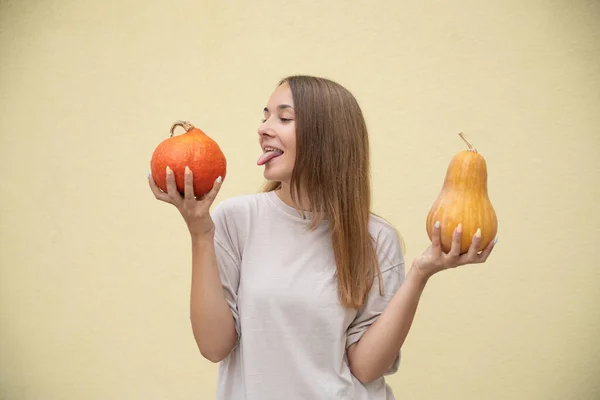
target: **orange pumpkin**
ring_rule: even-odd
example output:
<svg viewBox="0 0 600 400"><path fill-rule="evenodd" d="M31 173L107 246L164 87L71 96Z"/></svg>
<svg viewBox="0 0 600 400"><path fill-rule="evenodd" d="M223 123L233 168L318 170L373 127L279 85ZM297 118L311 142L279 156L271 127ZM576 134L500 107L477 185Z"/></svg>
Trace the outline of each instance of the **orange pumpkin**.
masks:
<svg viewBox="0 0 600 400"><path fill-rule="evenodd" d="M178 192L183 195L184 191L184 178L185 166L189 167L193 174L194 193L196 197L201 197L210 191L219 175L224 181L226 174L226 158L217 143L204 132L187 121L177 121L172 126L170 131L171 135L157 146L151 158L151 173L159 188L167 193L166 176L166 167L169 166L175 175L176 184ZM185 133L174 137L174 130L178 127L185 128Z"/></svg>
<svg viewBox="0 0 600 400"><path fill-rule="evenodd" d="M460 250L461 254L467 253L474 235L480 228L482 237L478 251L482 250L495 238L498 226L496 214L488 195L487 184L487 167L485 159L478 152L466 139L463 134L458 135L464 140L468 148L456 154L452 159L447 170L442 189L427 215L426 228L430 241L432 237L432 232L436 221L440 221L441 235L441 247L444 252L450 252L453 233L458 224L462 224L462 238Z"/></svg>

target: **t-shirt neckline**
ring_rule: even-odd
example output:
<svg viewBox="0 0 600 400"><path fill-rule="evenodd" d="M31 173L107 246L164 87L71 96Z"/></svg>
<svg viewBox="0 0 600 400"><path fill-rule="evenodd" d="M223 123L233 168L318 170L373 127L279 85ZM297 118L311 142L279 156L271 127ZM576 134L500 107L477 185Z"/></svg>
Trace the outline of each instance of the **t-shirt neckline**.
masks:
<svg viewBox="0 0 600 400"><path fill-rule="evenodd" d="M272 190L266 193L268 199L280 210L286 214L296 219L303 220L303 219L309 220L313 217L313 213L309 211L303 211L297 210L283 201L276 192L276 190ZM302 213L305 215L304 219ZM327 219L325 215L324 220Z"/></svg>

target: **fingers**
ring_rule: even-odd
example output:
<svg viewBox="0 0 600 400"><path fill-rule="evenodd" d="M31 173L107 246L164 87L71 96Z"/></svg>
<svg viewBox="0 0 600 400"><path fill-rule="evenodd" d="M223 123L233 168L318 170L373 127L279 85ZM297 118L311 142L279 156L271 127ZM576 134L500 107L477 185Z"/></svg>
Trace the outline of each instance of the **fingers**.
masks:
<svg viewBox="0 0 600 400"><path fill-rule="evenodd" d="M462 238L462 225L460 222L453 233L451 248L448 254L448 256L452 259L458 259L460 255L460 251Z"/></svg>
<svg viewBox="0 0 600 400"><path fill-rule="evenodd" d="M433 227L432 234L432 244L431 248L432 252L432 256L435 258L439 257L442 251L441 250L441 234L440 221L436 221Z"/></svg>
<svg viewBox="0 0 600 400"><path fill-rule="evenodd" d="M222 184L222 178L218 177L213 185L211 191L200 198L196 198L193 185L193 174L190 168L186 166L185 172L184 187L184 196L186 200L193 200L208 201L210 205L213 202Z"/></svg>
<svg viewBox="0 0 600 400"><path fill-rule="evenodd" d="M483 251L479 254L479 258L478 262L482 263L486 261L491 252L495 246L497 242L498 238L496 237L494 240L489 243Z"/></svg>
<svg viewBox="0 0 600 400"><path fill-rule="evenodd" d="M156 183L150 173L148 176L149 185L156 199L162 201L167 202L172 204L172 201L168 194L160 190L160 189Z"/></svg>
<svg viewBox="0 0 600 400"><path fill-rule="evenodd" d="M175 177L173 172L168 165L166 168L166 174L167 192L173 204L177 205L181 202L182 198L177 189L176 184Z"/></svg>
<svg viewBox="0 0 600 400"><path fill-rule="evenodd" d="M219 176L215 181L213 187L210 191L210 192L206 194L202 200L206 201L210 204L213 202L217 195L222 185L223 181L222 182L222 177Z"/></svg>
<svg viewBox="0 0 600 400"><path fill-rule="evenodd" d="M467 254L467 259L471 261L476 261L479 257L478 258L479 249L478 251L481 241L481 230L478 228L477 232L473 235L472 241Z"/></svg>
<svg viewBox="0 0 600 400"><path fill-rule="evenodd" d="M191 170L190 170L188 166L187 165L185 169L184 180L184 196L186 200L195 200L196 198L194 193L193 182L193 174Z"/></svg>
<svg viewBox="0 0 600 400"><path fill-rule="evenodd" d="M459 265L480 263L484 263L487 259L493 248L497 240L497 238L489 243L479 254L478 250L482 239L480 228L474 236L469 250L466 254L461 255L459 262Z"/></svg>

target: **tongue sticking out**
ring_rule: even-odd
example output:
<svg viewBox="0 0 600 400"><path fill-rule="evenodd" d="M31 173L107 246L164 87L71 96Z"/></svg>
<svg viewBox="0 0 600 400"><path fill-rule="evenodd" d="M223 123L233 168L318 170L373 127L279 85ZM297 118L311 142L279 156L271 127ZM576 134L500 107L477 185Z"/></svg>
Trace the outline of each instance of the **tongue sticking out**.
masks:
<svg viewBox="0 0 600 400"><path fill-rule="evenodd" d="M261 155L257 161L257 165L261 166L272 159L277 157L283 154L283 152L277 151L267 151Z"/></svg>

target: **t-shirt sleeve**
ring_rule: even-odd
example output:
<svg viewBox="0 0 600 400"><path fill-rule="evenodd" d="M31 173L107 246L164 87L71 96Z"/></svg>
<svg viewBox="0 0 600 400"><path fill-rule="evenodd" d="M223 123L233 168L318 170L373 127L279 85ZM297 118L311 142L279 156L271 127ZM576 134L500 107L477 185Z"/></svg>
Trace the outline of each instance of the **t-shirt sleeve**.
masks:
<svg viewBox="0 0 600 400"><path fill-rule="evenodd" d="M363 306L359 309L355 318L348 328L346 342L346 348L359 341L362 336L366 331L377 319L382 313L403 282L405 275L405 266L399 239L395 230L390 229L379 235L383 235L378 240L377 250L381 268L381 281L383 288L383 294L380 293L379 276L376 276L367 300ZM400 357L399 353L390 369L386 373L386 375L395 373L399 367Z"/></svg>
<svg viewBox="0 0 600 400"><path fill-rule="evenodd" d="M241 253L238 247L237 232L233 219L229 216L225 207L217 206L211 214L215 227L214 243L216 259L219 269L220 277L224 294L234 319L234 323L238 338L238 344L241 334L238 307L238 291L240 276Z"/></svg>

